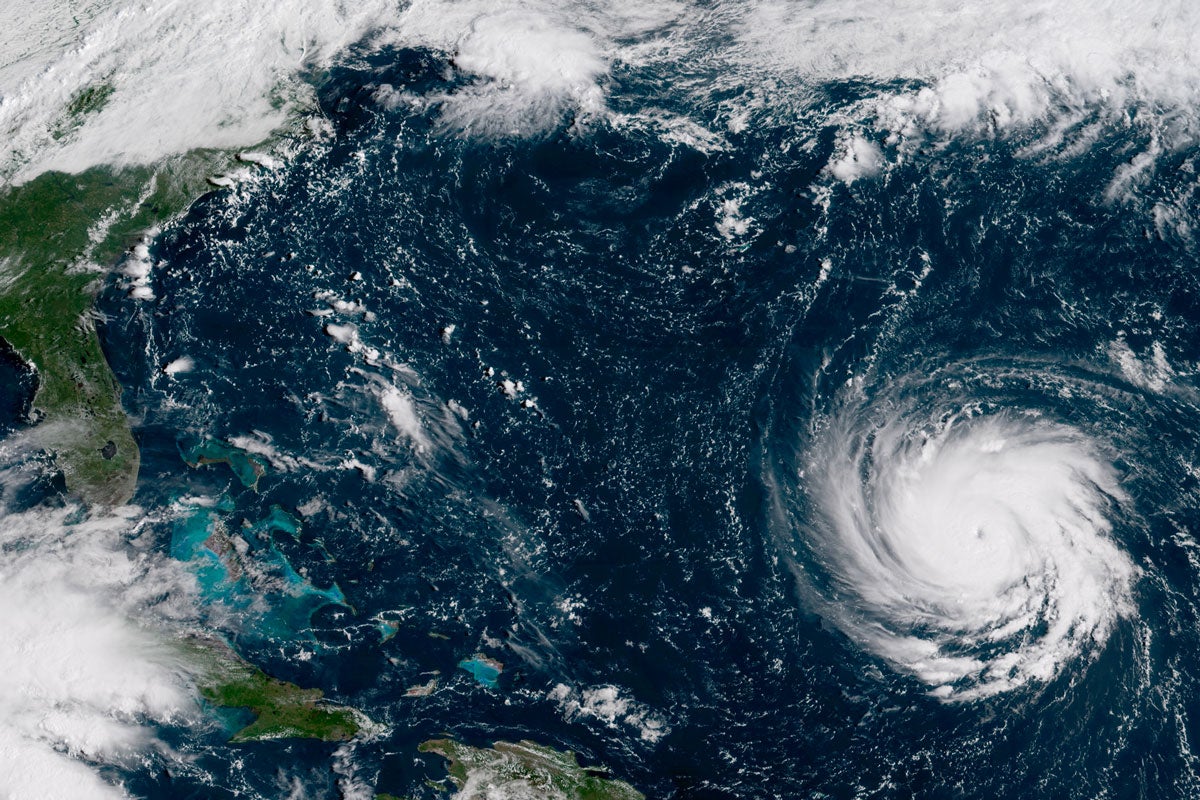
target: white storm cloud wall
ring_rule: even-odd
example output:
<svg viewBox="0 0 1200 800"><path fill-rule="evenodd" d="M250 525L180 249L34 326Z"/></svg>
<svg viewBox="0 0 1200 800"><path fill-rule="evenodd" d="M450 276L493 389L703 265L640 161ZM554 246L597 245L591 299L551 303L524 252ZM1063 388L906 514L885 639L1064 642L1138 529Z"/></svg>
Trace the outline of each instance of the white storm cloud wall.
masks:
<svg viewBox="0 0 1200 800"><path fill-rule="evenodd" d="M0 796L4 800L107 800L126 796L123 790L104 781L85 762L127 764L154 743L145 722L181 722L197 711L185 666L160 632L132 620L176 615L157 601L170 589L178 613L186 615L188 593L173 570L148 557L131 556L120 544L132 525L131 517L117 516L72 523L73 509L18 513L0 517L0 691Z"/></svg>

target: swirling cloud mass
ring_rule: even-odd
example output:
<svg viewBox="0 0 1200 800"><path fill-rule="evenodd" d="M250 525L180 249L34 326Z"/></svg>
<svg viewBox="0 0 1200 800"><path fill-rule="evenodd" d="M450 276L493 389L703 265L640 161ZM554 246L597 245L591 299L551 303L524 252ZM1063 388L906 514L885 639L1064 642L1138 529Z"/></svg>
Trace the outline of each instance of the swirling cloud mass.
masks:
<svg viewBox="0 0 1200 800"><path fill-rule="evenodd" d="M987 413L968 407L934 418L908 415L896 408L874 413L857 409L831 421L809 467L809 482L820 522L814 529L815 545L832 578L826 612L847 635L894 666L928 684L933 695L950 700L975 699L1055 677L1064 665L1103 644L1118 618L1132 612L1131 589L1138 570L1112 540L1108 515L1126 499L1113 466L1082 432L1033 414Z"/></svg>

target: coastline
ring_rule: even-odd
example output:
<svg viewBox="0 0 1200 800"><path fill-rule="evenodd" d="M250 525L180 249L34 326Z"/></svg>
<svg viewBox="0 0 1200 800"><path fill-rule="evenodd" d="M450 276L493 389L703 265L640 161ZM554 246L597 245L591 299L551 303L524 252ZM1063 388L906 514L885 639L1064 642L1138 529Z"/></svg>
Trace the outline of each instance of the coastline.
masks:
<svg viewBox="0 0 1200 800"><path fill-rule="evenodd" d="M197 150L153 166L97 167L75 176L51 171L0 193L0 337L35 370L37 383L30 416L37 444L53 454L69 491L91 508L111 508L128 502L135 490L141 456L121 400L121 390L105 358L95 326L94 301L108 275L126 253L156 227L185 212L198 198L215 189L210 178L237 164L234 151Z"/></svg>

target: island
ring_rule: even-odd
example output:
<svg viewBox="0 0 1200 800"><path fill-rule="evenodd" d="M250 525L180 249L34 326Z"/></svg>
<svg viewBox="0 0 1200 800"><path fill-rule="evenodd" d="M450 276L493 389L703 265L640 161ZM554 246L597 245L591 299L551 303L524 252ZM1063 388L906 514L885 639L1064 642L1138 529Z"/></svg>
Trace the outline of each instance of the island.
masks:
<svg viewBox="0 0 1200 800"><path fill-rule="evenodd" d="M490 748L476 748L448 739L436 739L422 743L418 748L420 752L437 754L447 759L449 776L457 790L456 800L484 800L499 796L534 796L548 800L645 800L644 796L629 784L611 777L605 769L581 767L574 753L561 751L529 741L497 742Z"/></svg>
<svg viewBox="0 0 1200 800"><path fill-rule="evenodd" d="M476 654L473 658L463 660L458 663L458 667L471 674L479 684L489 688L496 688L504 666L502 662L482 654Z"/></svg>
<svg viewBox="0 0 1200 800"><path fill-rule="evenodd" d="M272 677L240 658L230 647L220 640L196 637L184 642L187 660L197 668L197 684L202 698L214 706L247 710L254 715L254 720L231 736L230 741L234 743L286 738L309 738L327 741L347 741L375 726L364 714L354 709L328 703L320 689L306 689Z"/></svg>
<svg viewBox="0 0 1200 800"><path fill-rule="evenodd" d="M179 442L182 459L193 469L206 465L223 464L227 465L244 487L257 492L260 479L267 473L267 462L260 456L249 453L233 445L213 439L203 439L188 443Z"/></svg>

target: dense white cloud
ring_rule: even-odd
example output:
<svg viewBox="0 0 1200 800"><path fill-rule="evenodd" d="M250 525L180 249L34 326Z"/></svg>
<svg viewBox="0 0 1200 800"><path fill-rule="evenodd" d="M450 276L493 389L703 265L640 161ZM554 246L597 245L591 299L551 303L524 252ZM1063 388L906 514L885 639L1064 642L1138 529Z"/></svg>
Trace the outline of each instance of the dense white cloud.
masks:
<svg viewBox="0 0 1200 800"><path fill-rule="evenodd" d="M545 2L465 2L380 0L256 3L249 0L217 0L200 4L168 0L107 0L72 15L50 0L39 0L25 8L0 11L0 20L12 23L0 39L0 131L0 179L24 181L47 169L74 171L105 163L148 163L197 147L239 148L263 140L287 121L289 114L311 103L311 89L301 78L302 72L327 66L350 46L370 38L376 45L424 46L442 51L472 84L436 100L448 129L488 135L533 134L555 124L568 109L587 114L603 109L602 76L610 69L615 37L636 35L666 22L679 10L673 3L647 7L624 0L613 0L598 7L571 7ZM67 114L70 103L88 89L110 92L100 110L84 115L81 126Z"/></svg>
<svg viewBox="0 0 1200 800"><path fill-rule="evenodd" d="M883 4L866 0L824 0L805 2L762 1L745 4L732 21L740 47L730 50L732 59L754 68L810 83L859 78L880 82L911 79L921 87L881 93L875 111L885 127L900 135L922 128L950 132L979 127L1002 129L1055 115L1077 114L1084 108L1102 106L1120 112L1137 103L1157 106L1165 117L1189 116L1200 91L1200 48L1195 47L1200 24L1200 6L1179 0L1134 4L1113 1L1055 0L1044 2L961 2L957 0L902 0Z"/></svg>
<svg viewBox="0 0 1200 800"><path fill-rule="evenodd" d="M112 0L76 17L62 11L60 2L42 1L9 5L19 22L16 33L0 40L0 129L10 134L0 139L0 175L27 178L49 168L76 171L101 163L149 162L197 147L236 147L258 142L284 123L289 110L308 96L298 77L303 69L323 66L336 54L396 17L398 4L393 0L258 3L245 0L194 3L177 0ZM87 118L81 130L72 130L65 112L74 97L90 86L113 89L104 107Z"/></svg>
<svg viewBox="0 0 1200 800"><path fill-rule="evenodd" d="M1118 2L962 3L955 0L905 0L884 4L863 0L723 2L700 9L676 2L604 0L566 4L535 0L380 0L258 3L242 0L185 3L178 0L100 0L67 10L51 0L35 0L0 8L0 153L0 178L24 180L50 167L74 172L99 163L149 162L196 147L241 147L262 140L311 99L300 73L327 65L353 44L373 36L373 42L433 48L445 54L468 83L432 100L447 130L474 135L531 135L551 128L569 114L578 119L607 115L610 76L615 65L672 64L712 69L716 85L754 87L778 96L833 80L865 79L882 87L863 110L884 133L902 138L926 131L999 130L1057 116L1068 125L1100 107L1119 113L1136 106L1161 121L1162 129L1192 137L1200 74L1200 6L1175 0L1133 5ZM88 87L112 87L107 103L76 128L67 117L68 104ZM704 92L708 81L689 81L686 90Z"/></svg>
<svg viewBox="0 0 1200 800"><path fill-rule="evenodd" d="M105 782L79 759L101 763L128 763L153 743L145 722L179 722L196 710L184 663L163 634L146 625L148 616L161 620L187 610L188 596L173 568L150 556L133 553L122 544L134 523L135 511L77 521L78 509L56 509L0 516L0 698L0 798L7 800L95 800L124 797L124 791ZM170 596L175 609L162 606L164 596Z"/></svg>

